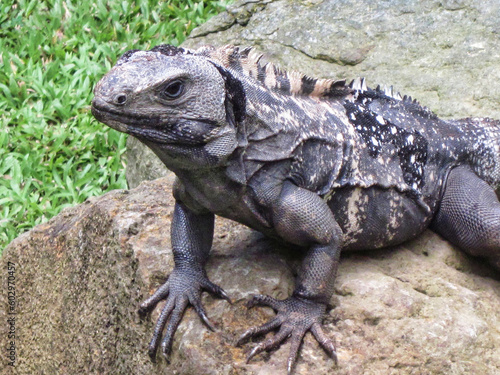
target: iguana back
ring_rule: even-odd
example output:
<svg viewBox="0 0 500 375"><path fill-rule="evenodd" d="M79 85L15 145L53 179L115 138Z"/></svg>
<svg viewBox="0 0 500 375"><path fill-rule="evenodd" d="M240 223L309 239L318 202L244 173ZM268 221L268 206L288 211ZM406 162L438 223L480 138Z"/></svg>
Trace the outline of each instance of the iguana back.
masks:
<svg viewBox="0 0 500 375"><path fill-rule="evenodd" d="M496 188L500 182L500 121L484 118L443 121L410 97L394 93L392 88L368 89L364 79L355 79L348 86L344 80L313 79L299 73L282 71L271 63L261 63L262 55L258 55L252 49L227 46L217 49L206 47L197 52L216 62L229 71L234 79L241 83L246 100L245 114L246 120L241 122L238 130L246 136L244 151L246 160L262 163L290 158L299 160L292 164L289 177L300 186L326 197L337 188L347 186L392 188L420 199L423 205L434 211L449 171L459 165L467 165L485 181Z"/></svg>

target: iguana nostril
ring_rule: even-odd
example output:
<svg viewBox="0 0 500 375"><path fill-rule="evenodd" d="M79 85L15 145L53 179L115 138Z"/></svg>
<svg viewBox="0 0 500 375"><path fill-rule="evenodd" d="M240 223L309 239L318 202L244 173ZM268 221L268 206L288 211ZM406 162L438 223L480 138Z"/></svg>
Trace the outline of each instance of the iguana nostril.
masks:
<svg viewBox="0 0 500 375"><path fill-rule="evenodd" d="M118 94L115 98L115 104L120 105L124 105L127 100L127 96L124 94Z"/></svg>

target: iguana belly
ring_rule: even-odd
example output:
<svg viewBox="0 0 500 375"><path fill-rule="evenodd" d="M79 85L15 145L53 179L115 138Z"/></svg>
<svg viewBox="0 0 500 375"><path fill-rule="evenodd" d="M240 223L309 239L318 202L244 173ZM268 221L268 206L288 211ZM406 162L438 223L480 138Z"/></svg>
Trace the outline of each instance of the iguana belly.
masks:
<svg viewBox="0 0 500 375"><path fill-rule="evenodd" d="M394 189L382 189L378 187L362 188L357 187L353 188L343 188L335 191L328 203L334 215L344 234L344 244L343 249L352 250L366 250L380 248L399 244L418 235L428 226L433 216L424 207L412 198L404 195Z"/></svg>

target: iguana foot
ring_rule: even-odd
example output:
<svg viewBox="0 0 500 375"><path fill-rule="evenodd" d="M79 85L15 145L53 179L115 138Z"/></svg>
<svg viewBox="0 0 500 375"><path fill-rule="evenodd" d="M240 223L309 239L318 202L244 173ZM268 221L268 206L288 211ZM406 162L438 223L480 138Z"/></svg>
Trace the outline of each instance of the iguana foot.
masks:
<svg viewBox="0 0 500 375"><path fill-rule="evenodd" d="M202 320L211 330L215 330L214 326L207 317L205 310L201 303L201 292L205 290L220 298L225 299L231 303L227 294L218 286L210 281L207 277L204 271L185 267L180 269L175 268L165 283L157 289L155 293L140 305L139 313L143 314L153 309L159 301L166 299L166 302L157 321L154 331L152 340L149 345L148 353L152 360L155 361L156 353L161 335L168 320L166 332L161 344L163 354L168 362L174 335L186 307L191 304Z"/></svg>
<svg viewBox="0 0 500 375"><path fill-rule="evenodd" d="M290 336L291 345L287 368L289 375L291 373L297 358L300 346L307 331L311 331L316 339L324 349L334 360L337 364L336 348L333 341L327 337L322 328L322 320L326 310L326 305L294 296L288 298L284 300L277 300L271 297L263 295L255 295L248 303L248 307L252 307L256 305L263 305L271 307L278 313L276 317L270 321L259 327L253 327L246 331L239 339L235 345L239 345L249 338L259 335L268 333L272 330L279 328L279 331L272 337L262 342L258 346L254 347L248 356L247 362L256 355L264 351L270 351L276 349Z"/></svg>

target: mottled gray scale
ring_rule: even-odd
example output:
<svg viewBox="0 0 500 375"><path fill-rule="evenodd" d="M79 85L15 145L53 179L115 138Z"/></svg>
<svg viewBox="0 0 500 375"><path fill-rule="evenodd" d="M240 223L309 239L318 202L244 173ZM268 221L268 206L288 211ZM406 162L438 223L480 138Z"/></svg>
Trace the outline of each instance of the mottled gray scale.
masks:
<svg viewBox="0 0 500 375"><path fill-rule="evenodd" d="M500 184L500 159L499 155L500 128L499 121L486 118L471 118L445 121L440 119L428 109L420 105L417 101L408 97L400 101L396 101L386 98L374 99L370 104L369 109L389 121L407 129L418 131L428 141L428 164L424 171L427 176L435 177L440 175L439 179L434 178L426 182L429 186L425 189L432 193L438 185L444 182L450 169L461 163L467 163L482 178L495 187Z"/></svg>
<svg viewBox="0 0 500 375"><path fill-rule="evenodd" d="M321 140L309 139L301 144L295 151L292 166L289 174L291 179L296 185L307 189L313 191L322 196L328 193L333 185L338 176L341 165L338 161L343 159L343 151L341 145L330 142L326 142ZM312 169L304 168L306 162L315 162L316 168Z"/></svg>
<svg viewBox="0 0 500 375"><path fill-rule="evenodd" d="M410 199L393 189L389 190L373 187L366 189L346 187L335 191L328 203L345 236L345 248L351 250L377 249L383 246L390 246L402 243L407 239L415 236L429 225L430 217L427 218L418 201Z"/></svg>
<svg viewBox="0 0 500 375"><path fill-rule="evenodd" d="M468 118L457 120L451 120L450 123L462 130L462 137L465 141L464 149L471 166L476 173L489 184L496 188L500 186L500 157L499 153L500 149L500 121L487 118Z"/></svg>
<svg viewBox="0 0 500 375"><path fill-rule="evenodd" d="M427 160L428 146L428 142L420 133L415 130L409 131L402 128L391 122L387 121L384 117L373 112L369 108L371 98L359 95L355 102L346 101L344 105L348 119L353 124L356 131L362 138L367 146L369 155L374 158L378 158L384 144L391 144L395 147L395 151L399 157L400 163L400 167L403 173L404 181L414 190L420 191L425 183L424 178L424 171Z"/></svg>

